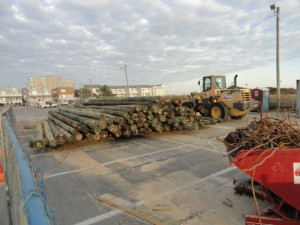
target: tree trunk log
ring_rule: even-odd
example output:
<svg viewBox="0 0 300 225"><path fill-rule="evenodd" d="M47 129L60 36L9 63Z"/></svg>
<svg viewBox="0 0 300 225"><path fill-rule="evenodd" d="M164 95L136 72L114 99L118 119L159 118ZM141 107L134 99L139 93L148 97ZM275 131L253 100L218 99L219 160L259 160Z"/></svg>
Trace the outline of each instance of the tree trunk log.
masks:
<svg viewBox="0 0 300 225"><path fill-rule="evenodd" d="M48 146L51 147L56 147L57 145L57 141L54 137L53 133L52 132L49 124L48 121L45 120L41 123L43 123L44 133L47 140Z"/></svg>
<svg viewBox="0 0 300 225"><path fill-rule="evenodd" d="M50 110L49 113L49 114L65 123L70 126L77 130L78 131L82 131L80 132L87 133L88 131L88 130L87 126L84 125L80 123L79 122L62 115L58 113L53 111L54 110Z"/></svg>

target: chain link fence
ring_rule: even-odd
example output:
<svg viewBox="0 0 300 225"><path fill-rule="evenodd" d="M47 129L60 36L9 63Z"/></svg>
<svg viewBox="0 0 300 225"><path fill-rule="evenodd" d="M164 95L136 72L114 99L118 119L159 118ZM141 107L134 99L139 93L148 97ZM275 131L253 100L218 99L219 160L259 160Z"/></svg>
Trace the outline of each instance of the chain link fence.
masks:
<svg viewBox="0 0 300 225"><path fill-rule="evenodd" d="M7 193L9 217L10 225L54 225L53 215L48 208L45 199L45 194L43 188L43 180L41 176L38 176L36 172L32 170L31 164L29 158L25 155L21 145L20 144L15 131L16 125L16 120L12 107L7 107L1 112L0 129L0 140L3 153L3 163L7 188Z"/></svg>

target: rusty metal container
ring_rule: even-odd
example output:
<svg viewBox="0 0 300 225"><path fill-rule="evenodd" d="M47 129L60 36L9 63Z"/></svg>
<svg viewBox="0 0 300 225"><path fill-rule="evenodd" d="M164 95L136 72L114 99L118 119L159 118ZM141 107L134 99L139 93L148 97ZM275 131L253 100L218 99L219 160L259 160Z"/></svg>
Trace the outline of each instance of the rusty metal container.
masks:
<svg viewBox="0 0 300 225"><path fill-rule="evenodd" d="M260 111L263 112L267 112L269 109L269 105L270 99L269 92L270 92L268 88L254 88L256 89L252 89L251 92L252 99L253 99L260 102Z"/></svg>

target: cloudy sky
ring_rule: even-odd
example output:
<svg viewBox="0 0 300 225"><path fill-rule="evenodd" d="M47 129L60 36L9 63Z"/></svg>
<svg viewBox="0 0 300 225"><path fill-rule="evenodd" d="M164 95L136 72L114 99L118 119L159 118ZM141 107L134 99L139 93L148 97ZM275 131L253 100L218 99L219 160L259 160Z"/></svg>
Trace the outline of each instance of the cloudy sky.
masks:
<svg viewBox="0 0 300 225"><path fill-rule="evenodd" d="M125 85L126 81L122 65L127 64L129 85L144 84L165 84L167 94L187 94L192 91L198 90L197 81L203 76L211 74L227 74L227 84L231 83L235 74L239 74L238 86L259 87L276 86L275 51L275 41L276 19L269 7L274 1L262 0L107 0L0 0L0 86L24 87L28 76L46 76L50 74L57 74L74 80L77 87L81 84L90 84ZM296 79L300 79L300 0L283 0L275 2L280 9L281 67L281 87L296 87Z"/></svg>

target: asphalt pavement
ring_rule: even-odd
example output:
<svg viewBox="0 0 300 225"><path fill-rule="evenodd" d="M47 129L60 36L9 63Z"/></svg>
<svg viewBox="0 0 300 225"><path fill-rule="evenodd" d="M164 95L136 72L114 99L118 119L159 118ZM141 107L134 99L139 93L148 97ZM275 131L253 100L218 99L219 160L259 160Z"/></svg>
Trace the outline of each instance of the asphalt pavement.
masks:
<svg viewBox="0 0 300 225"><path fill-rule="evenodd" d="M206 126L194 131L168 132L160 135L155 133L150 135L112 141L102 141L95 143L85 143L87 145L63 147L56 149L47 148L39 151L30 148L25 137L31 132L24 130L24 125L36 122L47 116L48 109L22 108L16 108L19 135L23 137L22 141L25 151L29 152L33 166L40 169L44 174L47 197L47 203L54 209L57 225L86 225L90 224L105 225L144 225L151 224L147 218L155 219L163 224L199 225L204 224L240 225L244 223L243 214L248 213L255 213L254 200L246 196L236 196L233 190L232 181L239 173L238 169L230 165L227 158L222 156L225 150L221 140L231 131L238 127L246 126L258 114L251 114L241 120L231 120L219 124ZM231 206L224 204L229 198Z"/></svg>

